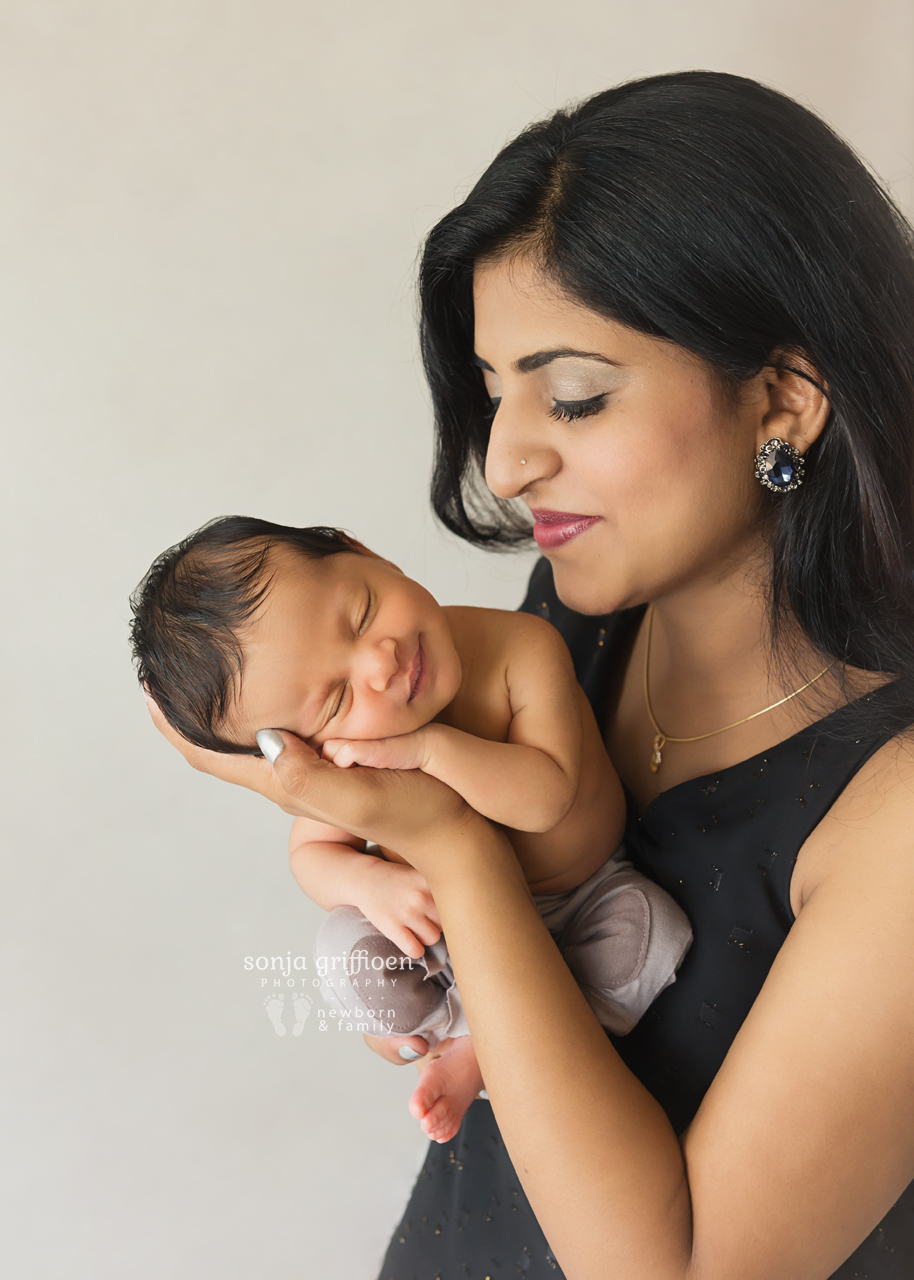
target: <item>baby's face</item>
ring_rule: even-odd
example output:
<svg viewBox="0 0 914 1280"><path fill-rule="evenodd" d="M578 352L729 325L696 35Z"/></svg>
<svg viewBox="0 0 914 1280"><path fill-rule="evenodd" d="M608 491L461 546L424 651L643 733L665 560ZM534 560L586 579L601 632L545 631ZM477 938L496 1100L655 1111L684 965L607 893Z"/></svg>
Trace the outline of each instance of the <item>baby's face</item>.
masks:
<svg viewBox="0 0 914 1280"><path fill-rule="evenodd" d="M244 659L240 689L228 729L234 741L253 745L257 731L264 728L288 729L317 749L329 738L372 739L405 734L429 722L454 699L461 681L461 666L444 613L431 594L387 562L370 555L342 553L311 562L287 547L272 548L267 566L273 580L262 606L241 637Z"/></svg>

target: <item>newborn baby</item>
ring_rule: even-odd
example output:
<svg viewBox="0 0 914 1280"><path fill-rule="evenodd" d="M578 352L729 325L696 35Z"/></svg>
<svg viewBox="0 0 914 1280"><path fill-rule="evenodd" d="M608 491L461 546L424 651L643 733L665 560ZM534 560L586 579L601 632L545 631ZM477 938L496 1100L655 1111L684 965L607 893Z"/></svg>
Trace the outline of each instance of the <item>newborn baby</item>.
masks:
<svg viewBox="0 0 914 1280"><path fill-rule="evenodd" d="M692 939L687 919L667 894L632 868L619 847L625 819L623 794L563 640L549 623L523 613L439 605L423 587L337 529L295 529L246 517L215 520L158 558L133 596L132 641L140 679L175 729L199 746L222 752L259 754L256 734L265 727L289 730L339 766L423 770L451 786L477 811L506 829L540 913L602 1026L625 1035L674 976ZM289 842L292 871L303 890L329 913L315 948L327 973L322 994L339 1012L370 1005L391 1036L421 1035L430 1047L409 1105L427 1135L441 1142L451 1140L482 1082L441 931L441 922L424 878L393 851L372 846L342 830L298 817Z"/></svg>

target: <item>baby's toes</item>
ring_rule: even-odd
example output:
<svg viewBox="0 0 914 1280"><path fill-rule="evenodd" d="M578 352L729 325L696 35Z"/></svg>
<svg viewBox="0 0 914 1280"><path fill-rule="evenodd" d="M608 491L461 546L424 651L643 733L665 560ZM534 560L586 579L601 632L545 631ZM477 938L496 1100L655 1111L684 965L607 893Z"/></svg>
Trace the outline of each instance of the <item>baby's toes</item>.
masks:
<svg viewBox="0 0 914 1280"><path fill-rule="evenodd" d="M442 1098L426 1115L421 1122L421 1127L429 1138L440 1143L448 1141L456 1135L460 1126L460 1119L446 1097Z"/></svg>
<svg viewBox="0 0 914 1280"><path fill-rule="evenodd" d="M453 1121L453 1109L449 1102L449 1098L445 1095L436 1100L434 1104L427 1110L421 1121L422 1127L430 1136Z"/></svg>
<svg viewBox="0 0 914 1280"><path fill-rule="evenodd" d="M414 1091L408 1102L408 1110L418 1120L423 1121L440 1096L438 1092L427 1086L423 1087L421 1082Z"/></svg>

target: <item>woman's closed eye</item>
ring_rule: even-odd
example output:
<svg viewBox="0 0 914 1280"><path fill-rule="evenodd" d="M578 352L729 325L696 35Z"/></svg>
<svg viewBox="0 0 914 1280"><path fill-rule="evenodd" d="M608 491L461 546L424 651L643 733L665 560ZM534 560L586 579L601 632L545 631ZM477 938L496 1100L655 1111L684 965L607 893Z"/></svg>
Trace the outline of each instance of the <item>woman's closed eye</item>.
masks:
<svg viewBox="0 0 914 1280"><path fill-rule="evenodd" d="M602 410L609 393L604 392L582 400L567 401L555 400L549 415L552 419L562 421L574 421L597 414Z"/></svg>

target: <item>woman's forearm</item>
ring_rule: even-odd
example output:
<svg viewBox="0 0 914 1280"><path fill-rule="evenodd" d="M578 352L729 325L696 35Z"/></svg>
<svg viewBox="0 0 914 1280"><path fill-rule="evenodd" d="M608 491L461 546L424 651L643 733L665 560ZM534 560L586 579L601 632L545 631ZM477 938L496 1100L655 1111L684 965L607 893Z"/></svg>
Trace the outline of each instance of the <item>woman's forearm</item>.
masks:
<svg viewBox="0 0 914 1280"><path fill-rule="evenodd" d="M607 1039L539 917L507 839L493 828L479 826L454 857L428 877L439 911L486 1086L508 1150L542 1228L569 1280L683 1280L690 1270L691 1218L689 1191L679 1142L663 1110L622 1062Z"/></svg>

